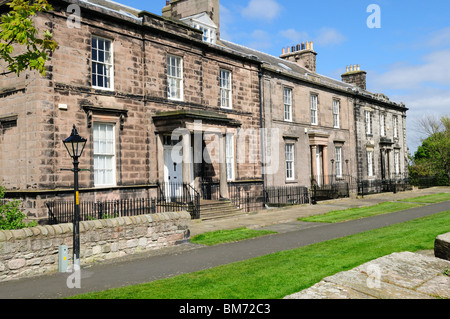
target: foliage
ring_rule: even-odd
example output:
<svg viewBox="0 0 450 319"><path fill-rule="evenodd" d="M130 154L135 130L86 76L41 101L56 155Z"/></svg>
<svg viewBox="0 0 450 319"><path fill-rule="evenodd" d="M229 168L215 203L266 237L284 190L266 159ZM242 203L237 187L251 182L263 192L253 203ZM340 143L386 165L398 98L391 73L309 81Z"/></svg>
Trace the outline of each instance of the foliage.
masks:
<svg viewBox="0 0 450 319"><path fill-rule="evenodd" d="M423 176L435 176L440 185L449 185L450 177L450 116L442 116L438 122L434 122L429 124L432 128L429 132L429 136L421 142L422 144L411 159L412 160L412 164L409 169L410 177L414 179Z"/></svg>
<svg viewBox="0 0 450 319"><path fill-rule="evenodd" d="M37 222L25 223L24 221L27 216L20 211L19 207L21 203L19 200L3 201L5 192L4 188L0 187L0 230L9 230L20 229L28 227L35 226Z"/></svg>
<svg viewBox="0 0 450 319"><path fill-rule="evenodd" d="M0 59L6 62L8 71L1 73L3 75L11 73L15 73L18 75L23 71L27 69L36 70L44 77L46 71L45 64L48 59L49 53L55 51L57 47L57 43L52 39L53 35L47 30L44 30L41 37L34 24L33 18L37 13L52 10L52 6L45 0L12 0L8 5L11 10L1 16L0 31ZM21 53L16 53L16 49Z"/></svg>

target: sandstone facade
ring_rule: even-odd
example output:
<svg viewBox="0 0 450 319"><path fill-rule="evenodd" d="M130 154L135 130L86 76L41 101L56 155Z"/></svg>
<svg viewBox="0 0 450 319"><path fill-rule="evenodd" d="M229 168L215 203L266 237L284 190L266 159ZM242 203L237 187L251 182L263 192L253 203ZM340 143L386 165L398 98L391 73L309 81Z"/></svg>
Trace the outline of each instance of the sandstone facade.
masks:
<svg viewBox="0 0 450 319"><path fill-rule="evenodd" d="M80 173L80 187L86 199L117 199L135 191L135 196L155 196L157 182L166 182L164 151L166 139L178 128L188 130L186 149L194 145L194 123L202 123L199 133L204 141L199 152L204 157L183 170L183 181L197 183L205 174L218 179L220 175L220 163L205 164L205 144L210 141L204 137L211 131L221 138L228 133L236 139L237 130L259 130L258 63L249 57L202 42L202 33L183 24L148 13L136 11L123 12L127 7L104 7L97 2L69 1L52 3L55 9L52 13L40 14L35 21L40 30L49 29L60 46L48 61L48 71L44 79L34 72L26 72L18 78L12 76L0 79L3 89L0 104L0 121L3 127L0 137L0 183L9 190L9 196L19 197L31 203L26 209L30 217L39 218L46 217L45 200L56 197L71 197L69 190L73 187L73 174L59 170L72 167L71 161L61 141L68 137L74 124L81 136L89 140L79 166L91 171ZM94 128L97 123L108 125L113 132L113 176L107 185L96 185L94 164ZM94 38L109 41L112 65L109 88L101 88L93 84L93 62ZM182 71L181 98L175 100L168 95L168 57L180 58ZM252 162L234 162L234 180L262 180L259 160ZM220 83L221 70L227 70L231 75L231 108L221 108ZM65 11L71 2L81 8L80 26L74 27L68 22L71 14ZM255 145L247 142L247 148L260 148L257 140Z"/></svg>
<svg viewBox="0 0 450 319"><path fill-rule="evenodd" d="M219 5L217 0L180 0L168 2L161 16L104 0L69 0L52 2L55 11L38 15L35 20L39 29L51 31L60 46L48 61L48 72L44 78L33 72L0 78L0 184L8 189L8 196L24 200L24 209L30 218L46 218L45 202L55 198L72 198L73 174L62 170L73 166L61 141L67 138L75 124L81 136L89 140L79 166L90 171L79 174L82 199L97 200L156 196L158 183L178 181L199 189L203 179L220 180L221 197L227 197L227 182L251 182L273 186L297 185L309 187L312 182L323 186L347 175L356 180L386 179L407 173L406 106L389 101L384 95L370 93L365 89L366 73L352 68L342 76L342 82L316 74L316 53L312 42L289 48L278 58L220 39ZM185 23L199 18L217 27L216 43L205 42L205 32ZM78 18L67 8L73 4L81 10ZM170 156L178 152L179 160Z"/></svg>

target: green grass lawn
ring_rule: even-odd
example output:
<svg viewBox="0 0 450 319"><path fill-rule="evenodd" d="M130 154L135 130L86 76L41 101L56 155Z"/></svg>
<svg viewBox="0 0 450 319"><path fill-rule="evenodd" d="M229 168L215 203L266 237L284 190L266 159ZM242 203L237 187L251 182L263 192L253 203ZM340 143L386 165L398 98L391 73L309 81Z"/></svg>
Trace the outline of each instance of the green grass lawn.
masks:
<svg viewBox="0 0 450 319"><path fill-rule="evenodd" d="M274 231L256 230L249 229L244 227L232 230L222 230L211 232L209 232L195 236L191 240L192 243L206 245L211 246L219 244L239 241L253 238L276 233Z"/></svg>
<svg viewBox="0 0 450 319"><path fill-rule="evenodd" d="M391 202L386 202L371 206L364 207L353 208L342 210L331 211L325 214L312 216L303 218L299 218L300 221L311 222L334 223L342 222L357 219L369 217L408 209L420 206L422 205L419 203L413 203Z"/></svg>
<svg viewBox="0 0 450 319"><path fill-rule="evenodd" d="M428 195L418 197L400 200L398 201L403 202L414 202L428 204L437 203L445 201L450 201L450 193L442 193L438 194Z"/></svg>
<svg viewBox="0 0 450 319"><path fill-rule="evenodd" d="M313 285L328 276L351 269L357 266L380 257L396 252L409 251L414 252L420 250L433 249L436 236L450 231L450 210L439 214L398 224L367 232L268 255L211 269L144 284L78 296L74 298L141 299L278 299L290 294L298 292Z"/></svg>

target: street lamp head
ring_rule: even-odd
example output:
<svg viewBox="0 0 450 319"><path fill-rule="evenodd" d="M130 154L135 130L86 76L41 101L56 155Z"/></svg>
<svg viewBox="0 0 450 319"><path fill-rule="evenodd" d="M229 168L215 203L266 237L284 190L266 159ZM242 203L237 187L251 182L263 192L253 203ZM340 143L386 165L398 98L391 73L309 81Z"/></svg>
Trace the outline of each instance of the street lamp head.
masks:
<svg viewBox="0 0 450 319"><path fill-rule="evenodd" d="M70 137L64 140L63 142L69 154L74 160L82 155L84 148L86 144L87 140L83 138L79 135L75 126L74 124L72 132Z"/></svg>

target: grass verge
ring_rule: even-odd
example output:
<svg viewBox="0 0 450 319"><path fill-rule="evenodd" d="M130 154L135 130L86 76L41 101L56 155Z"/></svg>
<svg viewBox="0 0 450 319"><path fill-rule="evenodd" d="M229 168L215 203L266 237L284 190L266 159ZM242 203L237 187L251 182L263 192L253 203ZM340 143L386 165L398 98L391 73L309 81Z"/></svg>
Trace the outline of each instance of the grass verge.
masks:
<svg viewBox="0 0 450 319"><path fill-rule="evenodd" d="M419 203L413 203L391 202L385 202L376 205L363 207L353 208L342 210L331 211L325 214L312 216L303 218L299 218L299 221L311 222L334 223L343 222L356 219L365 218L377 215L385 214L417 207L422 205Z"/></svg>
<svg viewBox="0 0 450 319"><path fill-rule="evenodd" d="M414 202L428 204L437 203L445 201L450 201L450 193L442 193L438 194L426 195L422 196L413 198L399 200L399 202Z"/></svg>
<svg viewBox="0 0 450 319"><path fill-rule="evenodd" d="M211 246L219 244L239 241L254 238L271 234L275 234L277 232L271 231L253 230L244 227L232 230L222 230L211 232L209 232L195 236L191 240L192 243Z"/></svg>
<svg viewBox="0 0 450 319"><path fill-rule="evenodd" d="M439 214L350 236L264 256L211 269L139 285L76 296L80 299L188 299L278 299L290 294L298 292L311 286L328 276L351 269L357 266L380 257L396 252L409 251L414 252L420 250L433 249L436 236L450 231L450 210Z"/></svg>

